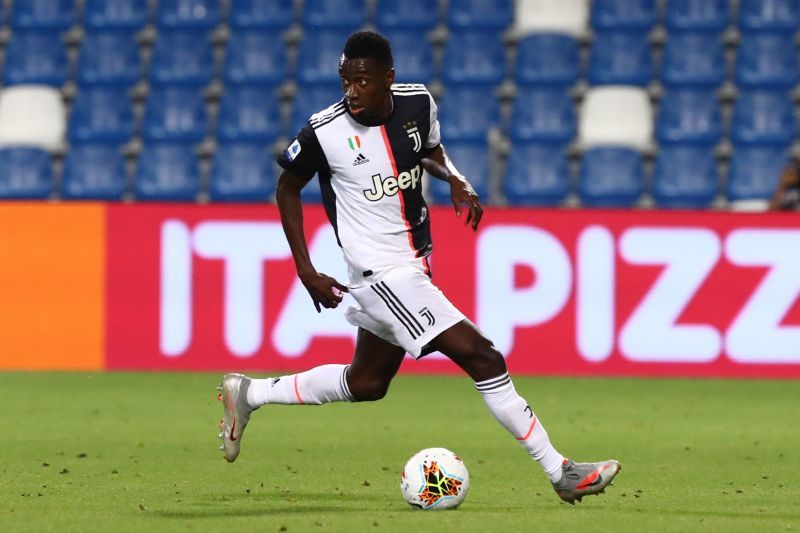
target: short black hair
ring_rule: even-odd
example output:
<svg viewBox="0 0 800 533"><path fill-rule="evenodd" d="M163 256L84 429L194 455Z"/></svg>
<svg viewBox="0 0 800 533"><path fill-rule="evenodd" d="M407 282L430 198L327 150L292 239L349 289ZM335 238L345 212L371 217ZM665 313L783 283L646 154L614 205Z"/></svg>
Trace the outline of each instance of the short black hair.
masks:
<svg viewBox="0 0 800 533"><path fill-rule="evenodd" d="M345 59L353 59L360 58L371 59L379 66L389 69L393 68L393 58L390 43L386 38L377 32L369 31L357 31L350 35L345 44L343 52Z"/></svg>

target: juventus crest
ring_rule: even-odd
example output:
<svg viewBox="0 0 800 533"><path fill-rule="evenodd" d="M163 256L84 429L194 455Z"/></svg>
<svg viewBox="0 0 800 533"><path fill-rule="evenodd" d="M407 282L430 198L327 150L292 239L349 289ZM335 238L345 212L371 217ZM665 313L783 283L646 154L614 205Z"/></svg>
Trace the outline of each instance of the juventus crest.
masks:
<svg viewBox="0 0 800 533"><path fill-rule="evenodd" d="M404 124L404 128L408 136L413 142L413 151L418 152L422 149L421 137L417 125L416 121L412 120Z"/></svg>

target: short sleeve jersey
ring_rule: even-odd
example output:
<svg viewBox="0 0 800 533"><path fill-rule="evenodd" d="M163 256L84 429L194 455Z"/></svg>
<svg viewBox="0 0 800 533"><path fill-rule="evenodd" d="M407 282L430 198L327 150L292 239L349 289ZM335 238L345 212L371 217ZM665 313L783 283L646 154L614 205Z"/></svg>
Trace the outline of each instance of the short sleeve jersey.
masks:
<svg viewBox="0 0 800 533"><path fill-rule="evenodd" d="M422 159L440 144L440 136L436 105L425 86L420 84L395 84L391 86L393 111L380 125L366 126L356 121L350 114L343 100L311 116L308 122L277 160L281 166L301 178L309 180L318 175L325 209L351 271L351 281L364 273L423 259L431 253L432 247L428 210L422 194Z"/></svg>

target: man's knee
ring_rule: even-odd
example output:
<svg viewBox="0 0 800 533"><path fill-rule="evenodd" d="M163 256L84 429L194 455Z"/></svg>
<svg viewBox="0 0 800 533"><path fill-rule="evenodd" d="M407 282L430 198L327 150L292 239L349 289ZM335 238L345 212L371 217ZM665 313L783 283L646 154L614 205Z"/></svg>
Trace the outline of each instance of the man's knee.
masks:
<svg viewBox="0 0 800 533"><path fill-rule="evenodd" d="M348 385L352 396L357 402L372 401L376 401L385 397L389 387L389 382L381 380L348 380Z"/></svg>

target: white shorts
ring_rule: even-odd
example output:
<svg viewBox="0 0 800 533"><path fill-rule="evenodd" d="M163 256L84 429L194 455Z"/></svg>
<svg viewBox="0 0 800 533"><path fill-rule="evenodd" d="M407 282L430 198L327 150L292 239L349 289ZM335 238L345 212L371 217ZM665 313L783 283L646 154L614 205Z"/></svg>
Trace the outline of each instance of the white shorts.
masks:
<svg viewBox="0 0 800 533"><path fill-rule="evenodd" d="M422 355L423 348L433 339L447 329L466 318L444 295L431 281L428 275L414 265L407 265L390 269L370 277L370 282L358 287L351 287L349 293L359 305L347 308L345 316L349 323L362 328L391 343L403 348L416 359Z"/></svg>

